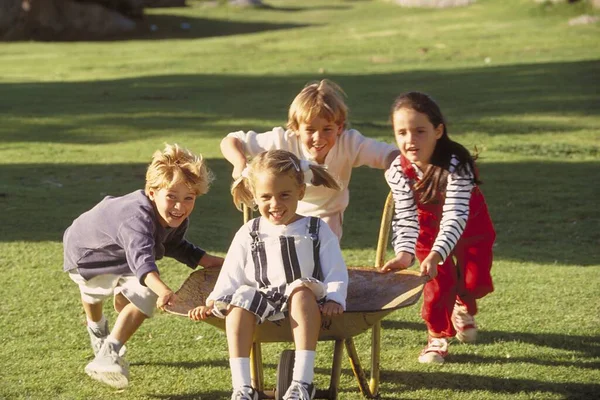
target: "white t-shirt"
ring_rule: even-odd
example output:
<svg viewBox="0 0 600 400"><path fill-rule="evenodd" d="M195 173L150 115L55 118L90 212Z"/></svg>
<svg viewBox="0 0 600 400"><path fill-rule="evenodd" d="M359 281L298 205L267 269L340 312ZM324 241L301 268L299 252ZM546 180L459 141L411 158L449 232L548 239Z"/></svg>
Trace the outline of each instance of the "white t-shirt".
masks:
<svg viewBox="0 0 600 400"><path fill-rule="evenodd" d="M388 157L392 152L397 151L396 146L365 137L355 129L343 131L327 155L324 163L327 167L330 174L335 177L342 186L342 190L338 191L321 186L315 186L308 184L304 198L299 203L297 212L302 215L322 217L344 212L349 202L349 193L348 186L351 178L352 168L365 165L373 168L386 169ZM229 133L228 137L233 137L237 139L243 144L245 153L252 157L264 151L277 149L289 151L302 160L316 161L300 141L300 136L293 131L277 127L270 131L261 134L253 131L245 132L241 131Z"/></svg>
<svg viewBox="0 0 600 400"><path fill-rule="evenodd" d="M313 242L309 234L310 217L304 217L288 225L274 225L264 218L260 216L259 237L265 244L266 260L265 274L269 282L268 287L276 288L286 284L286 266L282 254L289 254L282 251L281 236L292 237L295 245L295 250L302 277L311 277L314 268L313 247ZM227 253L224 263L214 288L208 297L206 301L215 300L232 294L243 285L259 288L256 276L256 269L253 258L251 247L253 240L250 234L253 221L249 221L238 230ZM318 236L320 243L320 249L319 254L324 283L326 287L326 298L342 305L345 310L348 280L347 268L343 259L338 240L327 224L321 221Z"/></svg>

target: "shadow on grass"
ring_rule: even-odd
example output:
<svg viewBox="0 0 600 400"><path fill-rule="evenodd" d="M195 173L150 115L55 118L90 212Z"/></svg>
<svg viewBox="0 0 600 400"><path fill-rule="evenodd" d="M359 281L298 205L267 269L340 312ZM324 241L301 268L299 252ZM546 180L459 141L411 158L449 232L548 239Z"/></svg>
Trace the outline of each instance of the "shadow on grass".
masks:
<svg viewBox="0 0 600 400"><path fill-rule="evenodd" d="M328 5L310 6L302 7L282 6L278 6L266 4L260 8L263 10L268 10L286 12L298 12L315 11L338 10L347 10L353 8L348 5Z"/></svg>
<svg viewBox="0 0 600 400"><path fill-rule="evenodd" d="M600 264L600 258L589 251L600 243L600 231L595 227L600 226L600 215L589 199L600 198L600 187L590 184L590 177L597 175L600 163L529 162L515 163L483 163L479 165L482 178L485 182L482 188L498 235L494 249L496 259L553 264L565 264L587 266ZM360 167L354 171L350 185L351 197L350 205L345 215L342 248L355 249L372 248L374 255L383 204L388 188L380 171Z"/></svg>
<svg viewBox="0 0 600 400"><path fill-rule="evenodd" d="M6 211L0 217L0 223L6 224L0 234L0 241L22 240L35 242L40 241L62 241L62 234L76 217L94 206L107 195L119 196L143 188L147 164L75 165L33 165L0 165L0 172L7 177L2 183L9 186L9 190L0 194L0 208ZM225 251L242 221L242 214L235 209L229 195L229 164L223 159L207 159L207 165L218 175L208 195L199 197L192 215L188 238L204 248ZM14 218L9 218L7 213L15 213L28 216L18 221Z"/></svg>
<svg viewBox="0 0 600 400"><path fill-rule="evenodd" d="M497 259L564 265L596 266L600 260L588 251L600 244L600 217L590 199L600 198L600 187L590 184L590 177L597 175L599 163L564 163L525 162L521 163L481 163L480 170L485 183L482 187L498 234L495 255ZM79 165L59 164L4 164L0 166L4 188L0 194L0 206L4 211L0 217L2 228L0 242L20 241L61 241L63 232L78 215L92 207L106 195L121 195L143 187L146 164L83 164ZM225 252L242 222L242 216L234 207L229 194L231 166L224 159L208 159L207 164L218 175L211 191L197 200L188 236L191 240L208 249ZM342 247L349 250L371 249L374 257L383 203L388 190L381 171L367 168L359 168L354 171L350 186L351 201L345 217Z"/></svg>
<svg viewBox="0 0 600 400"><path fill-rule="evenodd" d="M175 39L193 39L237 35L279 30L301 28L309 26L308 24L276 23L222 20L214 19L191 17L180 15L150 14L145 17L134 34L121 37L115 40L152 40Z"/></svg>
<svg viewBox="0 0 600 400"><path fill-rule="evenodd" d="M288 105L306 83L321 76L310 75L282 76L171 75L84 82L46 82L0 83L0 117L3 121L0 127L0 136L4 142L115 143L138 140L141 134L147 137L164 135L164 131L192 130L205 137L218 138L233 130L267 130L273 126L248 126L234 120L253 120L276 121L276 125L285 125ZM349 95L348 103L351 109L350 122L368 136L381 135L391 138L387 112L393 99L404 90L420 90L432 94L440 103L450 122L451 132L460 141L460 132L471 129L491 134L506 134L523 135L591 129L575 117L583 115L598 115L598 87L595 77L600 75L600 63L594 60L461 69L442 71L412 71L389 74L352 75L332 75L327 77L339 83ZM542 143L527 150L536 154L544 154L545 146L550 146L559 156L569 149L553 148L551 143ZM525 123L518 118L531 114L547 114L551 122L538 119ZM517 152L521 149L506 145L506 152ZM556 115L572 117L568 121L556 119ZM190 57L202 56L191 49ZM506 117L500 123L497 117Z"/></svg>
<svg viewBox="0 0 600 400"><path fill-rule="evenodd" d="M227 359L221 360L207 360L191 362L189 361L166 362L168 361L160 362L146 362L148 361L132 362L129 364L132 366L160 366L180 368L187 369L193 369L209 367L218 368L224 368L229 369L230 365Z"/></svg>
<svg viewBox="0 0 600 400"><path fill-rule="evenodd" d="M156 399L179 400L210 400L225 399L231 397L231 391L210 391L208 392L202 392L183 394L179 395L159 394L146 394L147 398Z"/></svg>
<svg viewBox="0 0 600 400"><path fill-rule="evenodd" d="M381 372L381 381L394 382L398 392L407 391L416 391L424 389L435 390L452 390L467 394L467 392L490 392L496 394L503 394L507 396L518 394L537 392L542 392L554 395L561 395L568 399L583 398L594 398L600 390L600 384L593 384L522 379L507 377L498 377L480 376L472 374L462 374L440 371L430 372L398 371L385 371ZM381 397L386 398L384 392Z"/></svg>
<svg viewBox="0 0 600 400"><path fill-rule="evenodd" d="M584 336L568 334L553 334L547 333L541 334L522 332L516 332L480 330L476 345L487 345L504 342L509 343L514 342L530 344L539 347L545 347L575 352L590 360L600 358L600 336ZM529 357L483 357L478 355L452 354L449 361L459 363L469 362L490 364L495 363L531 363L543 365L560 365L573 366L581 368L596 368L600 366L600 362L563 362L552 360L542 360ZM382 320L382 329L407 330L426 332L425 323L390 320Z"/></svg>
<svg viewBox="0 0 600 400"><path fill-rule="evenodd" d="M568 361L561 361L548 359L544 360L530 357L513 357L512 354L510 358L504 357L489 357L477 355L465 354L451 354L448 358L448 363L459 364L465 364L469 363L474 364L483 364L487 365L498 364L531 364L548 366L553 367L569 367L583 369L598 370L600 367L600 362ZM591 339L599 340L600 338L596 337Z"/></svg>
<svg viewBox="0 0 600 400"><path fill-rule="evenodd" d="M42 30L31 33L29 39L33 40L59 42L81 41L96 42L119 42L131 40L153 40L176 39L196 39L247 34L278 30L299 28L311 26L307 24L262 22L237 21L202 18L171 14L147 14L143 19L135 21L137 25L132 32L109 36L101 36L86 34L81 32L49 33Z"/></svg>
<svg viewBox="0 0 600 400"><path fill-rule="evenodd" d="M426 332L426 327L424 321L423 323L406 321L401 321L388 319L384 319L381 323L382 328L385 329L408 330L412 330L417 331Z"/></svg>

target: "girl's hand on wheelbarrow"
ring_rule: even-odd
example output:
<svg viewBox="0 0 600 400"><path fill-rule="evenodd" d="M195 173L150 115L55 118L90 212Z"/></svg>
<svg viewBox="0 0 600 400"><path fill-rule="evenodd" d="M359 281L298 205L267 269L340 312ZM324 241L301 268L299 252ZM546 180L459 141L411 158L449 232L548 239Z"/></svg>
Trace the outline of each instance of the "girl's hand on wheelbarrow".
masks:
<svg viewBox="0 0 600 400"><path fill-rule="evenodd" d="M414 255L406 252L400 252L395 258L389 261L381 268L380 272L385 273L390 272L394 270L401 270L406 269L411 266L414 262Z"/></svg>
<svg viewBox="0 0 600 400"><path fill-rule="evenodd" d="M434 251L432 251L423 261L420 265L421 275L424 276L428 276L430 280L434 279L438 273L438 264L442 263L442 258L440 254Z"/></svg>
<svg viewBox="0 0 600 400"><path fill-rule="evenodd" d="M328 316L326 317L341 315L344 311L342 306L338 303L330 300L326 302L322 305L320 305L321 312L323 316Z"/></svg>
<svg viewBox="0 0 600 400"><path fill-rule="evenodd" d="M211 311L212 307L202 306L200 306L193 309L188 312L188 317L194 321L198 321L206 319L208 316L213 315Z"/></svg>

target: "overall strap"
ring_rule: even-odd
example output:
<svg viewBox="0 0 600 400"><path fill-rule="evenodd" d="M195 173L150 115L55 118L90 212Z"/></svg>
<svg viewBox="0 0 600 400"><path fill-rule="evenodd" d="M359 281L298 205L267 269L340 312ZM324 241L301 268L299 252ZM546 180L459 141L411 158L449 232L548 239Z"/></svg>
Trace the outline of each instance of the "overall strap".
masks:
<svg viewBox="0 0 600 400"><path fill-rule="evenodd" d="M302 277L302 274L298 257L295 244L295 238L292 236L279 236L281 254L286 280L288 284Z"/></svg>
<svg viewBox="0 0 600 400"><path fill-rule="evenodd" d="M250 236L251 236L253 240L253 244L257 243L259 240L259 235L260 217L258 217L252 220L252 228L250 232Z"/></svg>
<svg viewBox="0 0 600 400"><path fill-rule="evenodd" d="M314 263L313 278L322 281L323 279L323 275L320 260L320 246L319 233L320 219L316 217L310 217L309 234L312 240L313 244L313 255Z"/></svg>
<svg viewBox="0 0 600 400"><path fill-rule="evenodd" d="M267 275L267 260L264 242L260 239L259 235L260 217L256 217L252 222L252 229L249 234L252 238L251 251L255 269L255 279L261 288L270 285Z"/></svg>

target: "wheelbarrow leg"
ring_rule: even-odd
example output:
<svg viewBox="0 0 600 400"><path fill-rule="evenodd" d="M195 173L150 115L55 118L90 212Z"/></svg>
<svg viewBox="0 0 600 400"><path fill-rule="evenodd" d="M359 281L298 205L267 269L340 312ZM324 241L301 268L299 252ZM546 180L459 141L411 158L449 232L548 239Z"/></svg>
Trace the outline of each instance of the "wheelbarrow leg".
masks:
<svg viewBox="0 0 600 400"><path fill-rule="evenodd" d="M354 374L358 382L359 388L363 396L367 398L374 398L378 395L379 383L380 347L380 322L373 324L372 331L371 367L371 378L370 382L368 381L365 373L362 367L352 338L348 338L344 341L346 348Z"/></svg>
<svg viewBox="0 0 600 400"><path fill-rule="evenodd" d="M369 386L371 395L374 397L378 395L380 379L380 359L381 329L381 322L377 321L371 329L372 333L371 358L371 378Z"/></svg>
<svg viewBox="0 0 600 400"><path fill-rule="evenodd" d="M338 395L339 386L342 364L344 341L342 340L335 340L334 344L334 348L333 361L331 375L328 400L336 400Z"/></svg>
<svg viewBox="0 0 600 400"><path fill-rule="evenodd" d="M251 380L253 388L260 392L264 391L264 378L263 374L262 353L261 346L260 342L253 342L251 354Z"/></svg>

